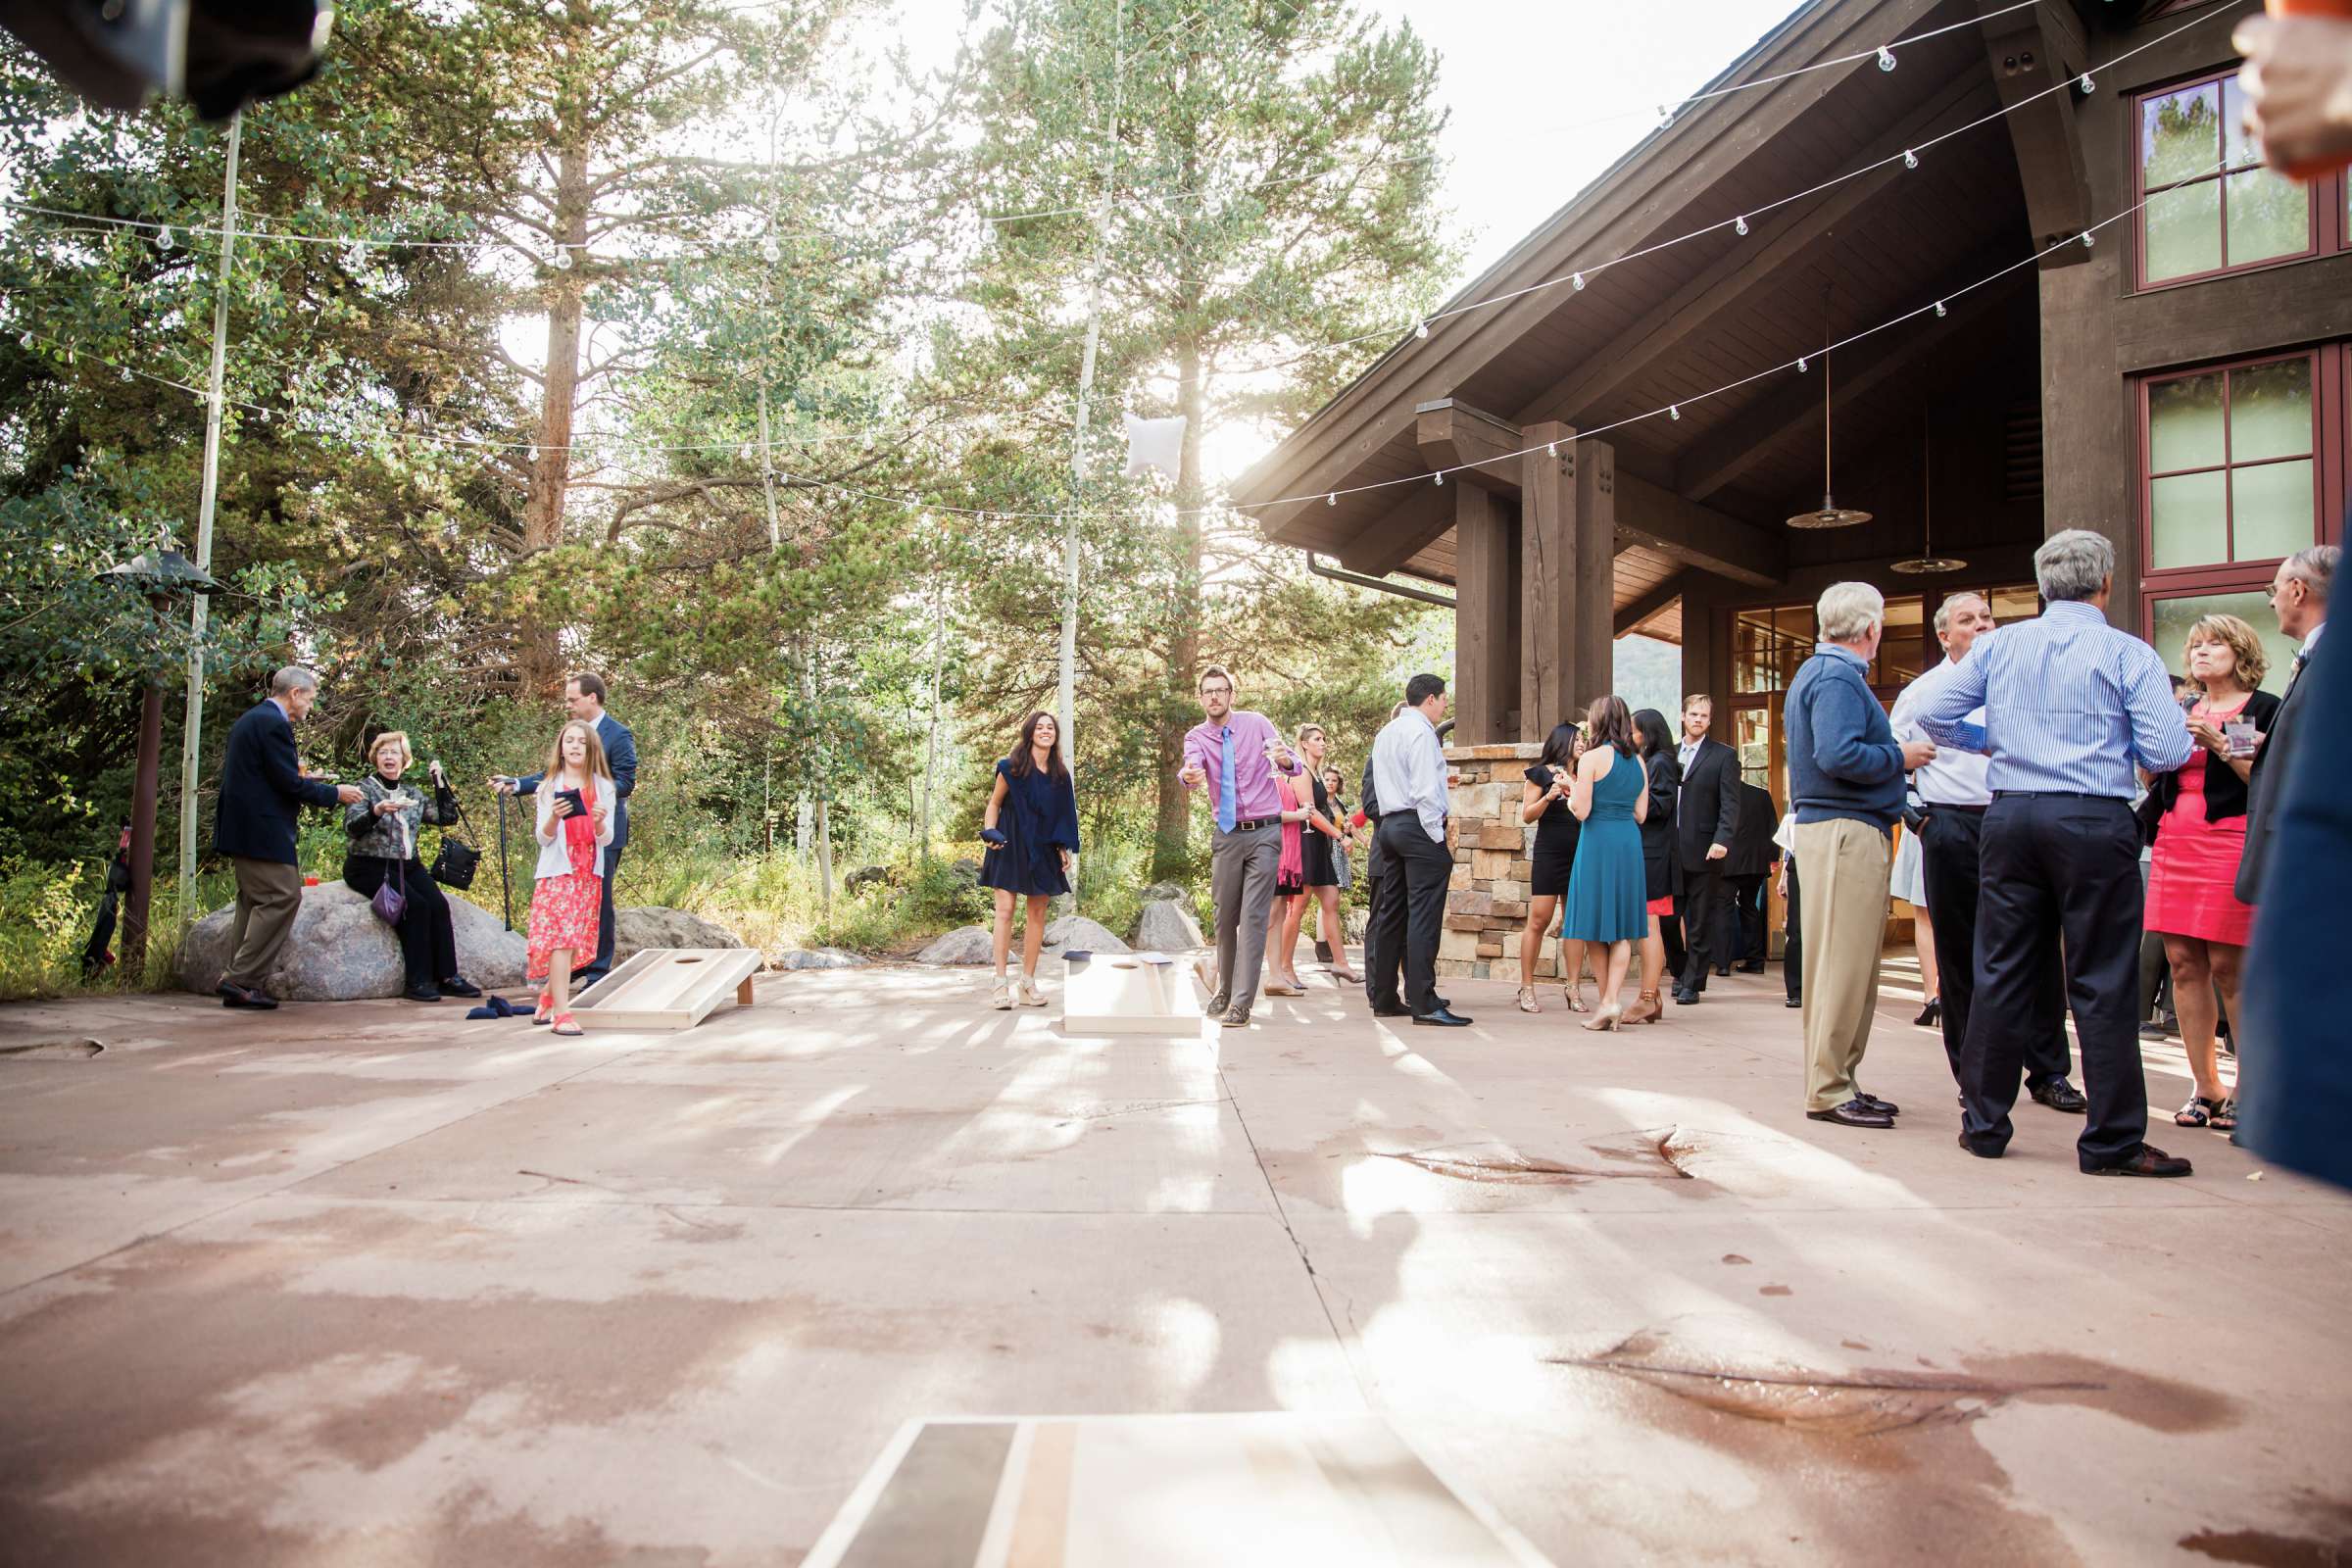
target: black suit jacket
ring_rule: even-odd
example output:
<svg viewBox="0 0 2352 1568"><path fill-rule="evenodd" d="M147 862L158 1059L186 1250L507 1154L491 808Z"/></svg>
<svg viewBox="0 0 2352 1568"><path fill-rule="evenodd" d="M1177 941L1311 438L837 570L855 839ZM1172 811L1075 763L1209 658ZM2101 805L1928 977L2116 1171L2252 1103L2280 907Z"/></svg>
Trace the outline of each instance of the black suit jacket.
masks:
<svg viewBox="0 0 2352 1568"><path fill-rule="evenodd" d="M1719 842L1729 850L1735 845L1740 806L1740 776L1736 756L1729 747L1710 738L1702 740L1684 774L1677 812L1677 825L1682 866L1689 872L1704 868L1708 847Z"/></svg>
<svg viewBox="0 0 2352 1568"><path fill-rule="evenodd" d="M332 782L302 778L291 721L276 702L266 700L241 716L230 731L222 768L213 848L221 855L287 864L296 864L297 817L302 805L329 808L339 804L338 790Z"/></svg>
<svg viewBox="0 0 2352 1568"><path fill-rule="evenodd" d="M2279 812L2279 800L2299 736L2295 726L2309 672L2308 666L2291 677L2287 690L2269 717L2263 745L2255 756L2252 770L2245 784L2247 826L2234 891L2240 902L2259 906L2262 884ZM2154 799L2157 787L2172 781L2177 791L2176 775L2165 775L2149 792Z"/></svg>
<svg viewBox="0 0 2352 1568"><path fill-rule="evenodd" d="M1680 893L1680 869L1677 849L1677 799L1681 777L1678 755L1670 748L1646 759L1649 803L1645 819L1640 824L1645 870L1645 898L1651 901Z"/></svg>
<svg viewBox="0 0 2352 1568"><path fill-rule="evenodd" d="M1726 863L1732 875L1763 876L1770 873L1780 855L1774 839L1779 814L1768 790L1741 781L1738 793L1740 807L1735 840Z"/></svg>
<svg viewBox="0 0 2352 1568"><path fill-rule="evenodd" d="M1382 872L1383 858L1377 832L1380 809L1375 789L1372 761L1368 758L1363 771L1359 795L1360 807L1371 829L1364 861L1364 875L1368 881L1377 881Z"/></svg>
<svg viewBox="0 0 2352 1568"><path fill-rule="evenodd" d="M599 718L597 729L599 741L604 749L607 765L613 778L617 800L613 815L613 834L609 850L615 855L627 846L629 833L628 798L632 795L638 763L632 732L608 711ZM533 795L544 780L543 772L517 778L515 793L519 796Z"/></svg>

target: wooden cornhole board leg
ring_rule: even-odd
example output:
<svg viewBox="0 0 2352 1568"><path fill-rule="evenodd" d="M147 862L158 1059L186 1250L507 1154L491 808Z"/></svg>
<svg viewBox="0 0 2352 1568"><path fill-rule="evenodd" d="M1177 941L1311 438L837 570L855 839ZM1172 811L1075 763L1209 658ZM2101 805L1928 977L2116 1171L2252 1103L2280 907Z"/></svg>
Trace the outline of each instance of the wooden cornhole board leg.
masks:
<svg viewBox="0 0 2352 1568"><path fill-rule="evenodd" d="M572 1010L583 1030L686 1031L702 1021L733 992L737 1003L750 1004L752 978L760 964L760 954L752 949L642 950L574 1001Z"/></svg>

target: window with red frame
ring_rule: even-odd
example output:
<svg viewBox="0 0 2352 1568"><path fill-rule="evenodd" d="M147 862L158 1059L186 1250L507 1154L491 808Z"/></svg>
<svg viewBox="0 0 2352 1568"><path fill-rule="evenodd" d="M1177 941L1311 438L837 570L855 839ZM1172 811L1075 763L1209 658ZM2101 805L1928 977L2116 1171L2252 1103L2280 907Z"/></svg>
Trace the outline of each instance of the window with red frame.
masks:
<svg viewBox="0 0 2352 1568"><path fill-rule="evenodd" d="M2346 194L2340 172L2306 185L2263 167L2258 146L2243 127L2243 98L2232 70L2135 97L2133 129L2137 192L2144 201L2137 214L2136 282L2141 288L2167 285L2311 257L2344 246Z"/></svg>
<svg viewBox="0 0 2352 1568"><path fill-rule="evenodd" d="M2334 542L2346 491L2348 412L2345 375L2352 354L2344 344L2150 377L2140 382L2143 629L2177 674L2186 631L2202 614L2235 613L2260 632L2273 657L2268 688L2278 690L2292 650L2267 610L2265 593L2279 560L2318 541Z"/></svg>

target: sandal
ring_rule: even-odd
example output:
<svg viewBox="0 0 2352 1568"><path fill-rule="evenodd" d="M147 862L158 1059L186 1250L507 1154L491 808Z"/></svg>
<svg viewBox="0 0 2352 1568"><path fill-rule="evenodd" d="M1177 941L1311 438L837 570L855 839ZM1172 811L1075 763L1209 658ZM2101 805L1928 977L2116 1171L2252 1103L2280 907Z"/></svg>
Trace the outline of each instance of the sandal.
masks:
<svg viewBox="0 0 2352 1568"><path fill-rule="evenodd" d="M1582 977L1575 980L1563 983L1563 992L1569 1008L1572 1012L1588 1013L1592 1010L1585 1002L1581 995Z"/></svg>
<svg viewBox="0 0 2352 1568"><path fill-rule="evenodd" d="M1624 1012L1621 1022L1625 1025L1658 1022L1664 1012L1659 993L1655 991L1641 991L1634 1005Z"/></svg>
<svg viewBox="0 0 2352 1568"><path fill-rule="evenodd" d="M550 1024L552 1020L553 998L551 992L542 990L537 999L536 1009L532 1016L532 1023L536 1026L545 1026Z"/></svg>
<svg viewBox="0 0 2352 1568"><path fill-rule="evenodd" d="M2209 1129L2218 1132L2234 1132L2237 1125L2237 1105L2233 1095L2225 1098L2212 1111L2207 1123Z"/></svg>
<svg viewBox="0 0 2352 1568"><path fill-rule="evenodd" d="M566 1011L554 1014L552 1022L552 1035L567 1037L579 1037L583 1032L581 1026L577 1023L572 1013Z"/></svg>
<svg viewBox="0 0 2352 1568"><path fill-rule="evenodd" d="M1032 978L1024 976L1018 983L1018 1001L1022 1006L1043 1006L1047 1004L1048 999Z"/></svg>
<svg viewBox="0 0 2352 1568"><path fill-rule="evenodd" d="M1010 983L1000 978L993 987L991 993L990 1006L997 1010L1009 1010L1014 1004L1013 992Z"/></svg>
<svg viewBox="0 0 2352 1568"><path fill-rule="evenodd" d="M1540 1013L1541 1009L1535 988L1531 986L1523 986L1518 989L1517 1005L1521 1011L1529 1013Z"/></svg>
<svg viewBox="0 0 2352 1568"><path fill-rule="evenodd" d="M2183 1127L2206 1127L2211 1125L2213 1113L2221 1109L2221 1103L2201 1096L2193 1096L2175 1115L2176 1125Z"/></svg>

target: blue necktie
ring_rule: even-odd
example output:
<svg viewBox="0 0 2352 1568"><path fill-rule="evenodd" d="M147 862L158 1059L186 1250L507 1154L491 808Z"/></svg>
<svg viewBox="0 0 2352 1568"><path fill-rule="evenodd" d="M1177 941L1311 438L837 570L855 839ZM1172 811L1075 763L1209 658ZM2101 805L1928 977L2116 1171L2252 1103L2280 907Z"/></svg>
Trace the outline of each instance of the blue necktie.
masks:
<svg viewBox="0 0 2352 1568"><path fill-rule="evenodd" d="M1221 770L1216 818L1220 831L1232 832L1238 820L1237 794L1232 731L1229 725L1221 729Z"/></svg>

